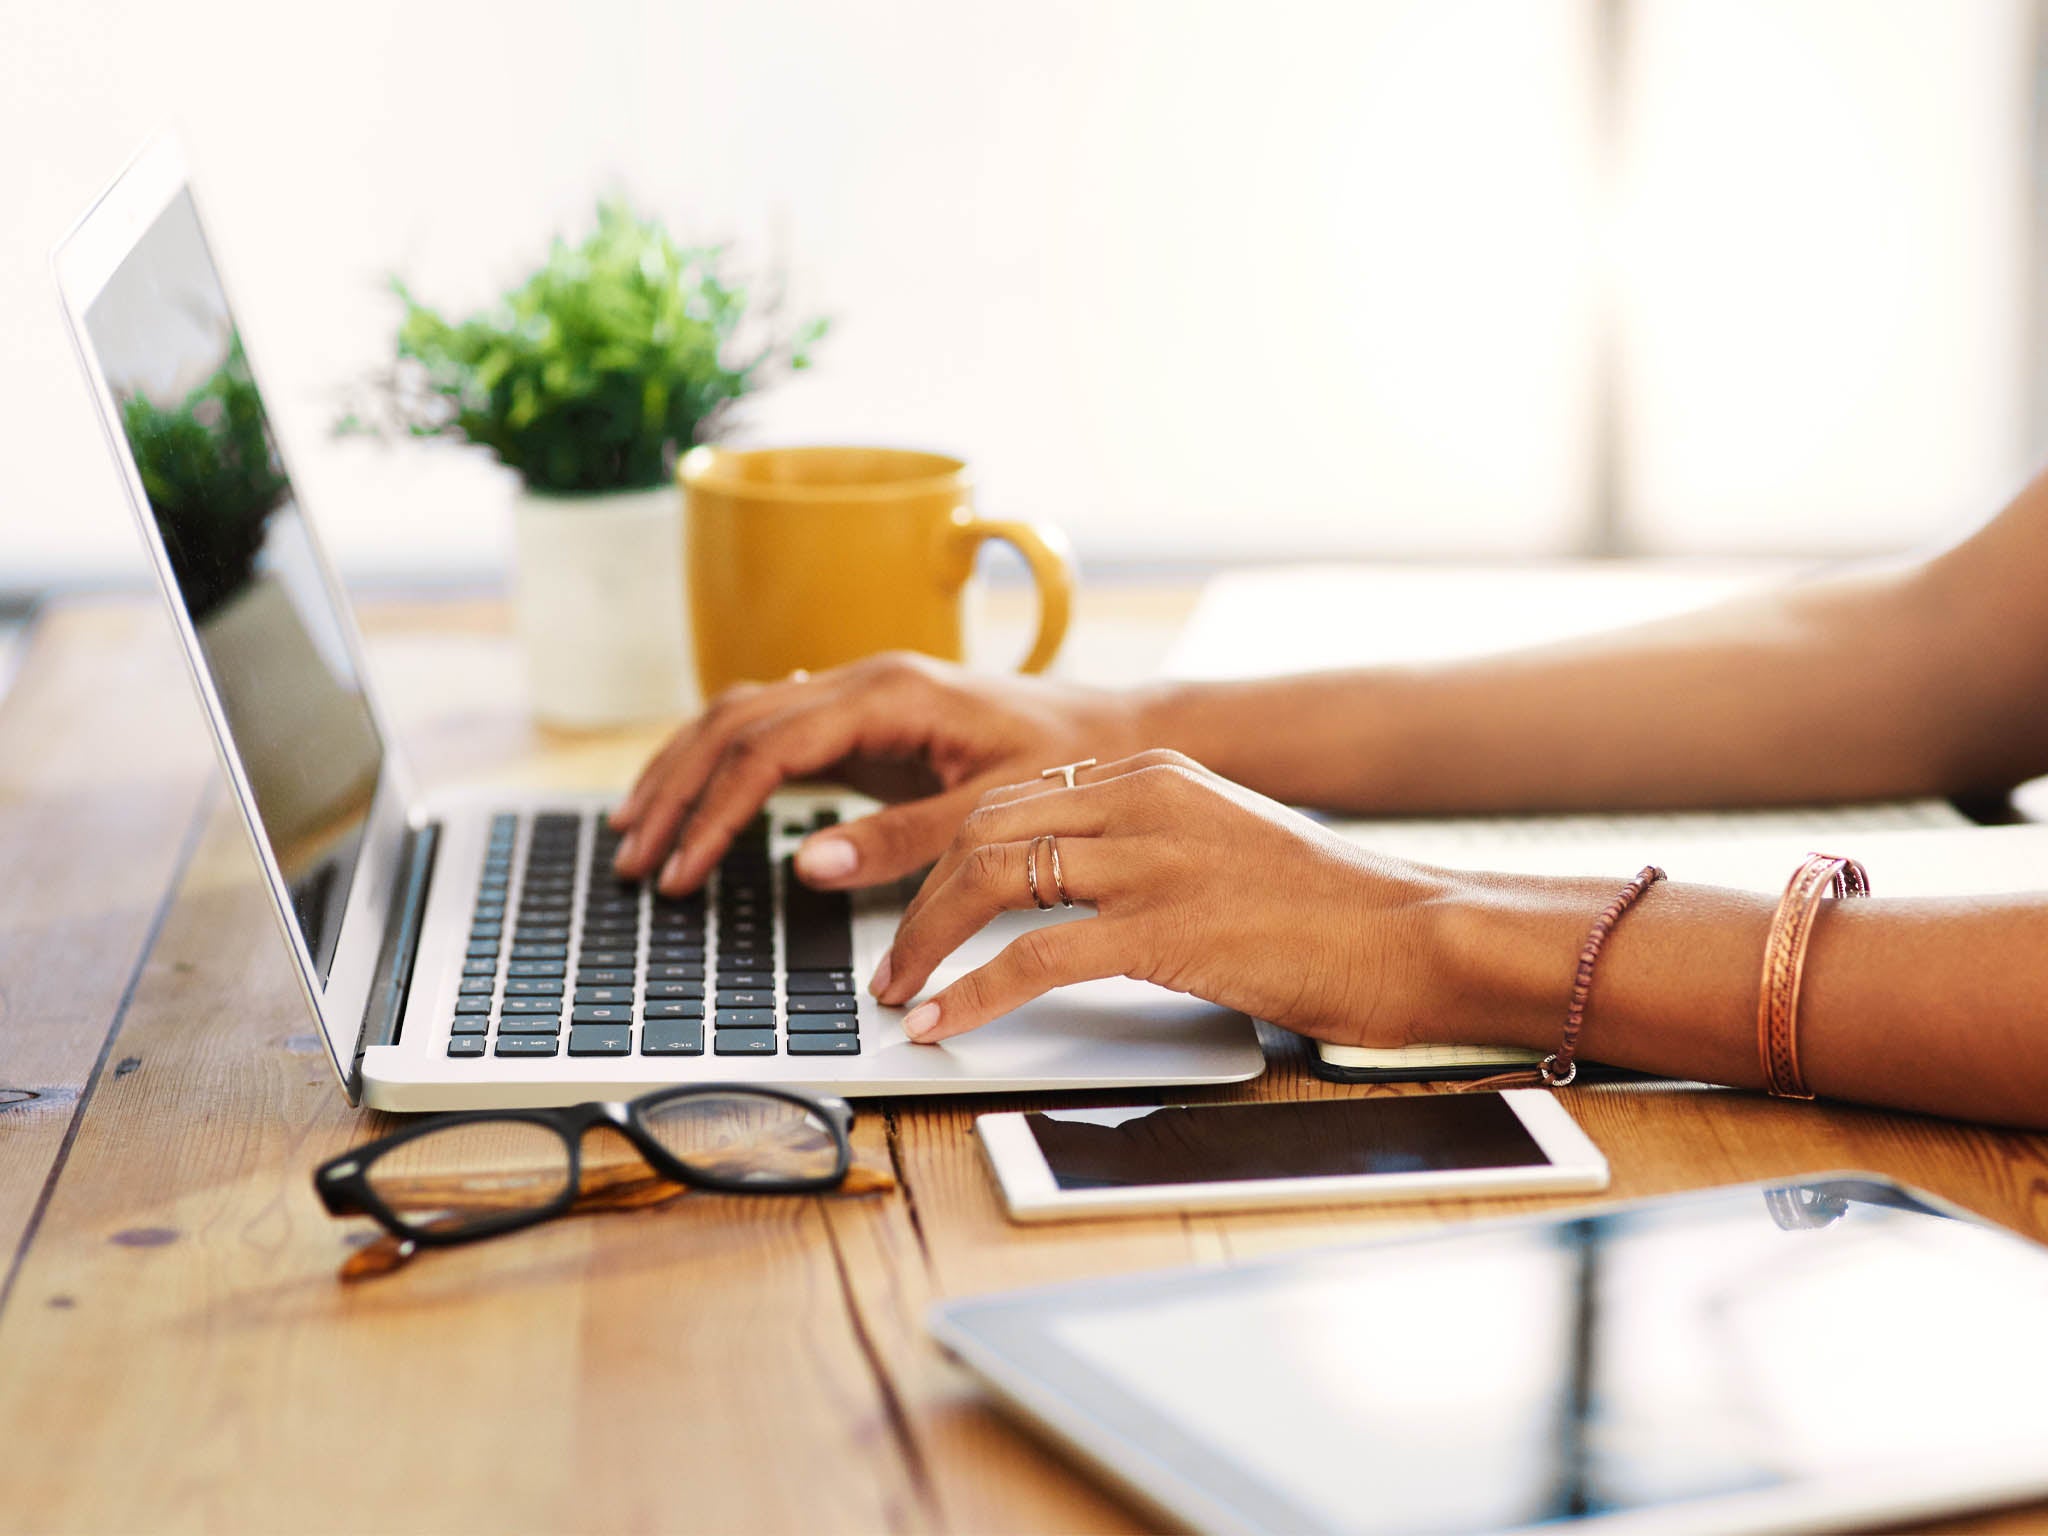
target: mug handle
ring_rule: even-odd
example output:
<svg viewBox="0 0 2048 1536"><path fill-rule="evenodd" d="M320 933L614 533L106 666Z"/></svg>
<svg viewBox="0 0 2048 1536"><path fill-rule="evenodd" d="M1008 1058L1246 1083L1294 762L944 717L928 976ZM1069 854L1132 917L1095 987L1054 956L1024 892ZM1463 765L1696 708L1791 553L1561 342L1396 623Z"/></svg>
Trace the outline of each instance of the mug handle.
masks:
<svg viewBox="0 0 2048 1536"><path fill-rule="evenodd" d="M1039 598L1039 619L1036 637L1019 670L1028 674L1045 672L1059 651L1069 626L1076 579L1071 547L1063 532L1054 525L978 518L963 510L955 515L966 539L970 566L973 550L987 539L998 539L1014 547L1030 567Z"/></svg>

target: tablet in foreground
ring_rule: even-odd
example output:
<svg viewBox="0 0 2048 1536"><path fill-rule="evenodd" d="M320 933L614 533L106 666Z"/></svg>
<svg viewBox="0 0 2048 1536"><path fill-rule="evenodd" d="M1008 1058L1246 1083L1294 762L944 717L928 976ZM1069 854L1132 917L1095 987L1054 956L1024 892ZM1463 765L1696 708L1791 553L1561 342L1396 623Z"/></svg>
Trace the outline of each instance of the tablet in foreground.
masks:
<svg viewBox="0 0 2048 1536"><path fill-rule="evenodd" d="M933 1331L1010 1406L1159 1511L1200 1531L1507 1533L1572 1522L1635 1536L1834 1528L2048 1495L2048 1250L1876 1177L1828 1175L1787 1186L1731 1188L1558 1217L1488 1223L1232 1268L1176 1271L949 1303L934 1311Z"/></svg>

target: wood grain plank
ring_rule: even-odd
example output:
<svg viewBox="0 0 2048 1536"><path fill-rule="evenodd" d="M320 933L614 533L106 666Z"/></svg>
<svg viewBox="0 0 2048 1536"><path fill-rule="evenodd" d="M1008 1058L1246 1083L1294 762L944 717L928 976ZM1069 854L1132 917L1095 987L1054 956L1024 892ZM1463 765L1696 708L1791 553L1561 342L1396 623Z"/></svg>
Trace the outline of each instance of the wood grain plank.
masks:
<svg viewBox="0 0 2048 1536"><path fill-rule="evenodd" d="M166 620L138 602L70 603L43 614L27 639L19 672L0 707L0 847L6 850L6 878L0 881L0 1297L108 1039L110 1023L133 977L214 772L211 749Z"/></svg>
<svg viewBox="0 0 2048 1536"><path fill-rule="evenodd" d="M0 1528L29 1531L202 1529L382 1531L925 1529L932 1519L899 1451L887 1402L854 1333L832 1240L818 1201L690 1197L667 1209L571 1220L474 1248L427 1255L393 1277L349 1287L335 1280L348 1229L320 1212L307 1175L320 1159L383 1127L347 1109L302 1012L239 829L224 815L212 822L123 1024L117 1048L143 1065L105 1086L79 1137L0 1330Z"/></svg>

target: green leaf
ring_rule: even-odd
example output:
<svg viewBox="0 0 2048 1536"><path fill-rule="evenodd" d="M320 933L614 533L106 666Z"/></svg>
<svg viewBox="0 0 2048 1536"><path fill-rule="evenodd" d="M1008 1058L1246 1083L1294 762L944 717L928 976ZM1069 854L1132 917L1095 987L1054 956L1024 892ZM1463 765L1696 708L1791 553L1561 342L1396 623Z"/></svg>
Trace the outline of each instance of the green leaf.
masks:
<svg viewBox="0 0 2048 1536"><path fill-rule="evenodd" d="M400 277L389 282L403 309L393 346L400 366L389 378L371 381L390 419L412 436L450 436L484 447L539 489L590 491L661 484L676 453L711 433L729 404L764 387L783 371L806 368L828 324L818 317L784 331L751 316L749 287L729 274L724 246L684 246L621 199L597 205L594 231L575 244L557 236L528 279L485 310L455 321L417 300Z"/></svg>

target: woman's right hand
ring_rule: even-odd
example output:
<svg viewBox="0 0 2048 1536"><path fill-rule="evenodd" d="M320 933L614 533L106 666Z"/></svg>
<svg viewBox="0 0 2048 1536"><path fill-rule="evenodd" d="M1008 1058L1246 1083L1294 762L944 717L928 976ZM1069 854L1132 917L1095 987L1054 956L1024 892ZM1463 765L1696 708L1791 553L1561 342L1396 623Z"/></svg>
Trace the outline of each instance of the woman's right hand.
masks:
<svg viewBox="0 0 2048 1536"><path fill-rule="evenodd" d="M1147 747L1136 699L1027 677L987 677L913 653L890 653L813 675L726 690L656 753L611 821L625 836L615 864L619 875L636 880L656 873L660 891L676 896L699 887L732 841L779 785L793 778L828 778L898 803L811 837L798 852L796 869L807 884L829 889L876 885L922 869L940 856L984 790L1033 778L1044 768L1089 757L1109 762Z"/></svg>

